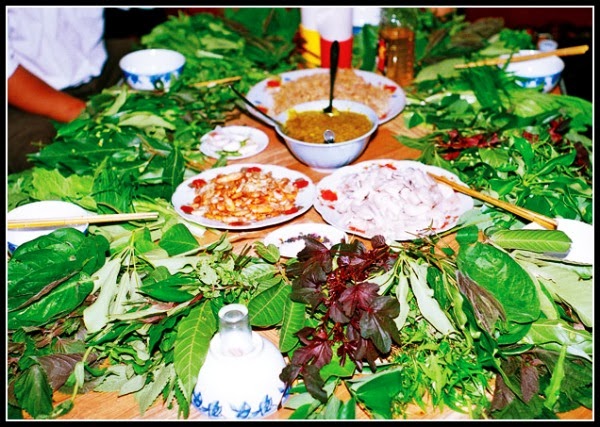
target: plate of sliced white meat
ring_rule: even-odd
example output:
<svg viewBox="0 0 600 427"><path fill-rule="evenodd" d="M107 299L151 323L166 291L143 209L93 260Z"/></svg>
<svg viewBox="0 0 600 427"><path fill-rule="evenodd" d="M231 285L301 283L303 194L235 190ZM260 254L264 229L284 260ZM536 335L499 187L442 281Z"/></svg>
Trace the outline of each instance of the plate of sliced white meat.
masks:
<svg viewBox="0 0 600 427"><path fill-rule="evenodd" d="M376 235L382 235L386 240L399 241L412 240L447 231L458 224L461 215L473 208L474 204L472 198L457 192L447 185L435 181L427 172L445 176L464 185L456 175L442 168L410 160L378 159L340 168L317 183L317 193L314 207L326 222L350 233L369 239Z"/></svg>

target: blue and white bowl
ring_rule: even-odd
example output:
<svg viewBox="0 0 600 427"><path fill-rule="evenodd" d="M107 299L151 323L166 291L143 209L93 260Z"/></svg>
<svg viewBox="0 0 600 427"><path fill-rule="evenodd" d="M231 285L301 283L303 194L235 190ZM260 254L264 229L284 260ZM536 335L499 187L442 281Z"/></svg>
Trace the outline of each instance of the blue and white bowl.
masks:
<svg viewBox="0 0 600 427"><path fill-rule="evenodd" d="M172 82L181 76L186 60L183 54L176 51L168 49L146 49L132 52L126 55L120 60L119 64L124 74L126 83L134 89L139 90L161 90L168 91Z"/></svg>
<svg viewBox="0 0 600 427"><path fill-rule="evenodd" d="M61 218L78 217L90 215L90 212L75 204L69 202L54 200L49 201L39 201L16 207L7 213L7 220L32 220ZM69 226L64 226L60 227L43 227L16 229L7 229L7 248L9 253L13 253L20 245L52 232L59 228L64 228ZM84 233L87 231L88 224L72 225L72 227Z"/></svg>
<svg viewBox="0 0 600 427"><path fill-rule="evenodd" d="M554 89L560 80L565 65L563 60L557 56L548 57L525 61L515 62L510 62L506 67L505 71L509 73L514 74L517 78L516 83L521 86L528 88L543 87L543 92L547 93ZM514 56L529 55L541 52L538 50L522 50ZM498 66L503 67L504 63ZM507 58L507 55L502 56Z"/></svg>

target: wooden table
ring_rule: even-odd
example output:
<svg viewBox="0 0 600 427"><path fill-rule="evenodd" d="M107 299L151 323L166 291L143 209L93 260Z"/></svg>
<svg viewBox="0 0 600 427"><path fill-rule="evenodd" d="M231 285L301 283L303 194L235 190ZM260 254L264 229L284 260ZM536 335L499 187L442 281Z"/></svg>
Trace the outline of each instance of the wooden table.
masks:
<svg viewBox="0 0 600 427"><path fill-rule="evenodd" d="M76 398L74 408L60 420L121 420L125 419L138 420L178 420L178 408L169 409L163 406L160 399L142 415L132 394L119 397L116 393L89 392ZM245 124L254 126L266 132L270 141L266 150L253 157L229 163L256 163L273 164L299 171L307 175L316 183L327 174L313 170L296 160L272 128L251 116L244 114L227 124ZM401 114L389 122L379 127L364 153L355 162L379 158L400 159L417 159L419 151L402 145L393 136L400 134L411 136L423 136L423 131L407 130ZM424 412L416 405L409 410L408 419L425 420L469 420L468 416L448 410L443 412L433 411ZM278 227L277 225L256 231L248 232L230 233L231 238L235 241L234 248L255 241ZM592 411L585 408L581 408L561 415L561 419L592 419ZM312 207L308 212L289 223L324 222L316 210ZM285 408L264 419L268 420L288 418L292 411ZM190 410L189 420L208 420L193 407ZM276 331L269 331L263 334L274 343L277 343ZM55 404L71 397L62 393L55 393ZM349 396L347 390L341 389L336 393L342 400L347 400ZM357 407L357 418L365 420L370 418ZM206 239L212 238L207 234Z"/></svg>

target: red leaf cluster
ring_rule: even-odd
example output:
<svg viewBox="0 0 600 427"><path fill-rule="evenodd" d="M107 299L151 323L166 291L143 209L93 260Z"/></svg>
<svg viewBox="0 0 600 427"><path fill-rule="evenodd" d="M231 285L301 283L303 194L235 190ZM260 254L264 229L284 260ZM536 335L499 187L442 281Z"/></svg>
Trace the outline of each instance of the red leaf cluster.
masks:
<svg viewBox="0 0 600 427"><path fill-rule="evenodd" d="M313 314L317 313L318 325L314 327L305 327L296 334L303 345L294 351L290 364L284 369L280 377L288 386L301 374L308 391L316 398L325 402L326 394L322 387L324 383L318 372L321 368L333 360L334 348L342 366L349 359L361 370L363 359L367 361L372 370L376 369L375 361L390 351L392 341L399 342L400 336L393 320L399 313L399 303L395 297L379 295L379 285L368 281L373 274L387 271L393 267L397 255L390 250L382 236L375 236L371 241L372 249L368 250L360 241L338 244L329 249L317 240L309 237L305 238L306 246L297 256L297 262L286 265L286 274L292 281L291 299L309 305Z"/></svg>
<svg viewBox="0 0 600 427"><path fill-rule="evenodd" d="M444 150L443 158L447 160L453 160L457 158L463 149L472 148L491 147L499 144L500 140L495 132L490 135L486 134L479 134L468 136L462 136L458 130L455 129L448 131L448 140L444 140L441 136L436 141L437 146Z"/></svg>

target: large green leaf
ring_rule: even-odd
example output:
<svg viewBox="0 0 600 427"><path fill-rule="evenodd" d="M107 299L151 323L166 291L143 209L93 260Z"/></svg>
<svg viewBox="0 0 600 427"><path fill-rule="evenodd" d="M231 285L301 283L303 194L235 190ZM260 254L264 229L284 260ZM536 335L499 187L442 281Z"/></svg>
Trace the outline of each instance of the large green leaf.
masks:
<svg viewBox="0 0 600 427"><path fill-rule="evenodd" d="M393 399L402 391L402 375L400 369L393 369L384 372L362 377L357 381L353 380L349 381L356 397L359 401L372 411L378 418L391 419L392 415L391 411Z"/></svg>
<svg viewBox="0 0 600 427"><path fill-rule="evenodd" d="M174 363L175 371L183 385L183 393L189 401L192 391L196 384L199 371L204 363L210 345L210 341L217 330L217 321L211 309L209 301L205 301L190 310L189 314L180 321L177 327L177 338L174 349Z"/></svg>
<svg viewBox="0 0 600 427"><path fill-rule="evenodd" d="M290 286L282 282L279 285L273 286L259 294L250 300L248 305L249 315L249 321L252 326L263 327L271 327L282 322L283 314L283 309L285 304L289 297L291 290Z"/></svg>
<svg viewBox="0 0 600 427"><path fill-rule="evenodd" d="M281 327L279 331L279 348L282 353L290 352L299 342L296 333L304 327L305 323L305 305L294 301L288 298L285 302L283 313L283 319Z"/></svg>
<svg viewBox="0 0 600 427"><path fill-rule="evenodd" d="M169 256L173 256L190 251L199 247L198 241L196 239L189 230L188 227L181 223L178 223L169 228L164 232L159 244L160 247L166 250Z"/></svg>
<svg viewBox="0 0 600 427"><path fill-rule="evenodd" d="M539 302L534 283L528 273L508 254L490 245L478 243L468 246L461 246L457 259L457 267L472 280L492 293L497 300L503 305L507 322L522 323L529 323L538 319L540 314Z"/></svg>
<svg viewBox="0 0 600 427"><path fill-rule="evenodd" d="M518 249L541 253L545 252L560 253L564 253L568 252L572 242L570 238L562 231L556 230L533 230L521 229L519 230L498 230L489 236L491 241L500 246L506 249Z"/></svg>

